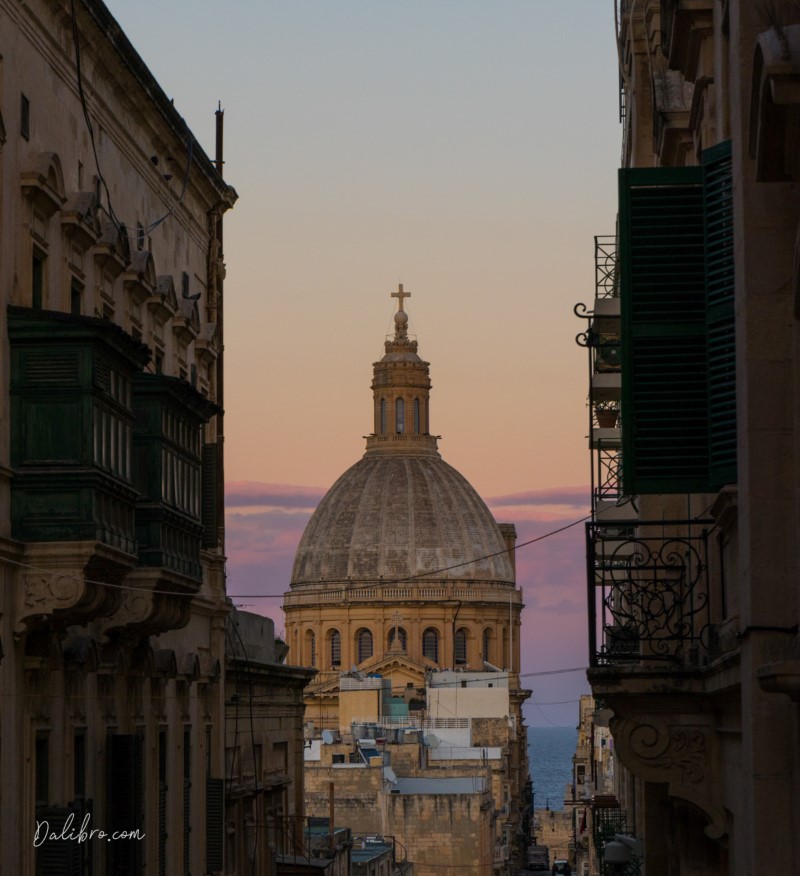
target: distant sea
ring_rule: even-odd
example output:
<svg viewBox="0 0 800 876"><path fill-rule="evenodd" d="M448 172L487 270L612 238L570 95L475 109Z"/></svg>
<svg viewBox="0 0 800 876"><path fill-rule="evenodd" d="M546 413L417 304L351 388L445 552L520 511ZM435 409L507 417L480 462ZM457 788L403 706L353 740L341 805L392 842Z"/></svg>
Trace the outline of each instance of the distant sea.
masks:
<svg viewBox="0 0 800 876"><path fill-rule="evenodd" d="M528 727L528 755L534 790L534 805L536 809L544 808L547 803L552 811L563 809L565 786L571 784L572 770L572 758L575 753L577 741L577 730L572 727Z"/></svg>

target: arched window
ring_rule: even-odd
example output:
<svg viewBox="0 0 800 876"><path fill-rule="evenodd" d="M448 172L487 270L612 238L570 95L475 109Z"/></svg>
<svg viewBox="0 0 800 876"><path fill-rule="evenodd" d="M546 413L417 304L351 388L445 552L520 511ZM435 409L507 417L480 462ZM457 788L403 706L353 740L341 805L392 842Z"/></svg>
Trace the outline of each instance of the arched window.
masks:
<svg viewBox="0 0 800 876"><path fill-rule="evenodd" d="M307 630L306 635L306 654L305 652L306 665L313 667L316 666L316 640L315 633L311 630Z"/></svg>
<svg viewBox="0 0 800 876"><path fill-rule="evenodd" d="M510 668L511 664L508 653L508 632L504 627L502 634L502 649L500 654L498 655L499 659L498 665L502 666L506 668Z"/></svg>
<svg viewBox="0 0 800 876"><path fill-rule="evenodd" d="M372 633L367 629L363 628L358 631L356 638L357 652L357 661L359 664L367 660L373 656L373 638Z"/></svg>
<svg viewBox="0 0 800 876"><path fill-rule="evenodd" d="M395 431L399 434L404 433L404 428L405 410L404 401L401 397L396 399L395 424Z"/></svg>
<svg viewBox="0 0 800 876"><path fill-rule="evenodd" d="M332 669L340 667L341 663L341 637L338 630L331 630L328 635L330 667Z"/></svg>
<svg viewBox="0 0 800 876"><path fill-rule="evenodd" d="M388 642L389 648L391 649L395 641L395 635L397 633L402 651L407 651L407 634L405 629L401 627L398 628L392 627L389 633Z"/></svg>
<svg viewBox="0 0 800 876"><path fill-rule="evenodd" d="M454 645L454 661L456 666L465 666L467 663L467 630L463 628L456 630Z"/></svg>
<svg viewBox="0 0 800 876"><path fill-rule="evenodd" d="M413 420L414 434L420 434L420 427L421 423L420 418L420 402L418 398L415 398L413 405Z"/></svg>
<svg viewBox="0 0 800 876"><path fill-rule="evenodd" d="M485 661L490 662L490 653L491 631L488 627L484 629L482 639L482 659Z"/></svg>
<svg viewBox="0 0 800 876"><path fill-rule="evenodd" d="M386 434L386 401L382 398L380 401L380 434Z"/></svg>
<svg viewBox="0 0 800 876"><path fill-rule="evenodd" d="M439 639L438 632L433 628L428 628L423 632L422 641L422 651L424 657L434 662L438 663L439 657L438 653L439 643Z"/></svg>

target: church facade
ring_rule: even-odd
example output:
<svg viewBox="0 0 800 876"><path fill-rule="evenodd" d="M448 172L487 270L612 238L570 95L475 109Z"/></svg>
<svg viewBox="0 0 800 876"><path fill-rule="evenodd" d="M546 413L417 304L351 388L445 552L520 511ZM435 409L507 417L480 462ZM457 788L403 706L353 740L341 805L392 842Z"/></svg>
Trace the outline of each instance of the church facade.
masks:
<svg viewBox="0 0 800 876"><path fill-rule="evenodd" d="M364 456L338 479L317 507L300 541L284 606L290 662L318 670L306 693L307 735L335 734L336 744L352 745L350 762L359 763L358 735L399 743L390 730L419 728L420 734L411 738L423 746L444 719L431 711L431 689L446 670L451 688L501 685L506 703L495 717L503 722L498 768L506 777L490 781L500 851L492 862L504 868L520 835L528 765L520 707L528 695L519 685L522 594L515 581L513 524L498 524L481 498L465 478L442 459L430 427L430 365L419 356L417 341L409 337L402 284L394 294L399 304L383 357L373 365L373 425ZM449 747L479 752L487 741L468 729L487 715L451 715L462 722L466 735ZM464 757L452 757L446 767L448 776L471 776L486 768ZM333 779L338 797L355 775L342 769ZM307 762L308 812L313 815L313 765Z"/></svg>

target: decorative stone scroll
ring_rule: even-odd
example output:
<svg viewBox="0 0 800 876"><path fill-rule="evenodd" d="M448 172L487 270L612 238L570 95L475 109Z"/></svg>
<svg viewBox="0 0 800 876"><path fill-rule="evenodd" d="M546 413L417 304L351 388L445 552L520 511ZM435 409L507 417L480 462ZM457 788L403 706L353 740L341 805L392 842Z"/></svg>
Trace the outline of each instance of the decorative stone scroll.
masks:
<svg viewBox="0 0 800 876"><path fill-rule="evenodd" d="M712 839L719 839L727 833L726 817L720 802L720 777L718 740L713 724L701 715L675 715L670 716L650 715L633 718L611 718L610 725L617 752L621 760L634 775L649 782L668 784L668 794L691 803L705 814L709 820L704 832Z"/></svg>

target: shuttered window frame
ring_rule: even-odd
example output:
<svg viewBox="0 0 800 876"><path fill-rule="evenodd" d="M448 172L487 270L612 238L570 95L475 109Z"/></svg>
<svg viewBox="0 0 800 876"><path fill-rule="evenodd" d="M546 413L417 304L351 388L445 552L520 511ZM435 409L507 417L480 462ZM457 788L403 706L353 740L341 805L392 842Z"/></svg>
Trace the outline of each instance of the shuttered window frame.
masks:
<svg viewBox="0 0 800 876"><path fill-rule="evenodd" d="M622 169L619 175L622 345L623 483L626 494L713 492L736 479L736 452L733 219L730 146L727 142L704 152L701 167Z"/></svg>

